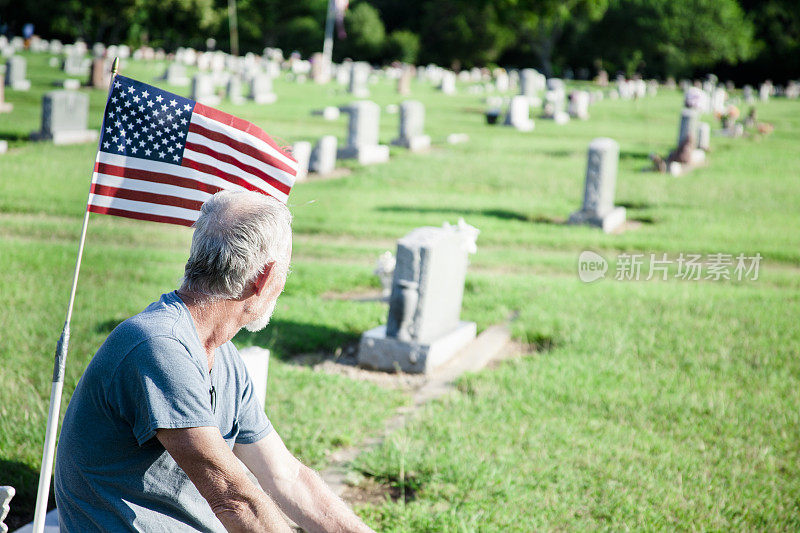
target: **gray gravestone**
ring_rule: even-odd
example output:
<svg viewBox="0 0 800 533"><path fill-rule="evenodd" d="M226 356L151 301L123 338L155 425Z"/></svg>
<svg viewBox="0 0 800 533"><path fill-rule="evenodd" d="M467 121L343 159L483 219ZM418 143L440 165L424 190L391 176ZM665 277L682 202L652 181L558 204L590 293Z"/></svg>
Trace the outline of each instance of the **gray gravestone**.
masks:
<svg viewBox="0 0 800 533"><path fill-rule="evenodd" d="M456 74L453 72L448 70L443 72L439 88L441 92L448 95L453 95L456 91Z"/></svg>
<svg viewBox="0 0 800 533"><path fill-rule="evenodd" d="M211 75L198 73L193 77L192 82L191 99L203 104L211 106L219 105L221 99L216 93L214 79Z"/></svg>
<svg viewBox="0 0 800 533"><path fill-rule="evenodd" d="M295 180L298 182L306 181L309 168L309 161L311 153L311 143L306 141L299 141L294 143L292 150L292 155L298 164L297 172Z"/></svg>
<svg viewBox="0 0 800 533"><path fill-rule="evenodd" d="M370 101L356 101L340 110L349 114L348 135L347 146L338 150L337 156L341 159L356 159L362 164L368 164L386 162L389 158L389 146L379 145L379 129L380 105Z"/></svg>
<svg viewBox="0 0 800 533"><path fill-rule="evenodd" d="M371 68L369 64L364 62L353 62L350 67L349 86L348 92L358 98L365 98L369 96L369 90L367 86L369 76Z"/></svg>
<svg viewBox="0 0 800 533"><path fill-rule="evenodd" d="M570 96L568 112L570 117L582 120L586 120L590 117L588 111L590 99L590 94L586 91L573 91Z"/></svg>
<svg viewBox="0 0 800 533"><path fill-rule="evenodd" d="M47 93L43 96L42 105L42 120L41 131L35 132L30 136L34 140L51 140L56 144L73 144L98 140L98 134L97 130L87 130L89 103L88 95L73 91L60 90Z"/></svg>
<svg viewBox="0 0 800 533"><path fill-rule="evenodd" d="M82 77L86 76L89 72L90 63L89 61L80 50L73 48L66 56L63 62L63 71L68 75Z"/></svg>
<svg viewBox="0 0 800 533"><path fill-rule="evenodd" d="M272 88L272 79L268 74L258 73L251 79L250 84L249 99L250 99L259 104L266 104L273 103L278 99Z"/></svg>
<svg viewBox="0 0 800 533"><path fill-rule="evenodd" d="M611 138L596 138L589 145L583 205L581 210L572 214L569 219L569 224L586 224L600 227L605 232L611 232L625 222L626 214L625 208L613 206L619 155L619 144Z"/></svg>
<svg viewBox="0 0 800 533"><path fill-rule="evenodd" d="M709 123L705 122L701 122L698 124L697 137L697 144L699 149L706 151L710 150L711 127Z"/></svg>
<svg viewBox="0 0 800 533"><path fill-rule="evenodd" d="M236 104L240 104L244 102L244 98L242 96L242 83L240 78L236 75L232 75L228 80L226 87L226 96L232 103Z"/></svg>
<svg viewBox="0 0 800 533"><path fill-rule="evenodd" d="M414 100L408 100L400 103L400 126L399 137L391 142L393 145L402 146L412 151L421 151L429 148L431 140L429 136L424 134L425 111L424 103Z"/></svg>
<svg viewBox="0 0 800 533"><path fill-rule="evenodd" d="M5 96L4 94L5 88L5 84L0 82L0 113L4 113L9 112L13 110L13 104L8 103L4 101Z"/></svg>
<svg viewBox="0 0 800 533"><path fill-rule="evenodd" d="M511 98L509 103L508 110L505 121L505 125L514 127L519 131L532 131L535 125L533 120L530 117L530 102L527 96L518 95Z"/></svg>
<svg viewBox="0 0 800 533"><path fill-rule="evenodd" d="M15 90L26 91L30 89L31 84L30 80L25 79L26 75L26 60L19 56L12 56L6 61L5 81L5 85L10 87Z"/></svg>
<svg viewBox="0 0 800 533"><path fill-rule="evenodd" d="M686 137L690 135L693 136L691 149L697 148L697 137L696 137L698 118L698 114L696 110L688 108L684 108L682 111L678 137L677 146L680 147Z"/></svg>
<svg viewBox="0 0 800 533"><path fill-rule="evenodd" d="M311 153L309 164L309 170L316 173L321 176L325 176L330 174L335 170L337 157L337 138L332 135L327 135L319 139Z"/></svg>
<svg viewBox="0 0 800 533"><path fill-rule="evenodd" d="M422 227L414 230L398 241L387 324L364 333L360 343L358 359L360 365L387 371L400 370L411 373L426 373L446 362L460 349L476 337L476 324L459 320L470 247L469 238L473 247L475 235L468 235L453 227Z"/></svg>
<svg viewBox="0 0 800 533"><path fill-rule="evenodd" d="M168 65L163 77L167 84L175 86L189 86L190 81L186 74L186 69L184 65L177 62L175 62Z"/></svg>
<svg viewBox="0 0 800 533"><path fill-rule="evenodd" d="M527 68L529 69L523 69L520 73L520 95L528 98L532 100L537 98L537 93L544 88L545 78L538 72L534 69Z"/></svg>

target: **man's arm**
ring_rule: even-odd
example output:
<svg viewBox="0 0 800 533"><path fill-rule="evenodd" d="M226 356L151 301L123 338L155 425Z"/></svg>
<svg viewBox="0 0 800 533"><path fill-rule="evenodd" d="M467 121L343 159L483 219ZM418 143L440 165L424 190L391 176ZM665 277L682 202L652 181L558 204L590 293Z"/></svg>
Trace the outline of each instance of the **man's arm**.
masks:
<svg viewBox="0 0 800 533"><path fill-rule="evenodd" d="M182 429L159 429L156 436L175 461L183 470L209 504L214 513L228 531L261 531L292 532L275 504L267 495L252 483L221 436L217 427L195 427Z"/></svg>
<svg viewBox="0 0 800 533"><path fill-rule="evenodd" d="M276 502L287 515L307 532L372 532L341 499L337 497L315 472L301 463L288 450L275 430L254 444L235 444L234 453L251 471L264 489Z"/></svg>

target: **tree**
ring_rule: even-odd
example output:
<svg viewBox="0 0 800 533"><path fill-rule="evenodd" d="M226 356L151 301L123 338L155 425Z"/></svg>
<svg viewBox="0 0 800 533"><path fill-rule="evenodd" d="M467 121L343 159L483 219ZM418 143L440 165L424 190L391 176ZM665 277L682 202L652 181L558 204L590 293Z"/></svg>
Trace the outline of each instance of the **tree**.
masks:
<svg viewBox="0 0 800 533"><path fill-rule="evenodd" d="M753 26L735 0L613 0L602 19L587 32L586 39L598 59L611 66L631 74L635 70L652 75L669 76L688 76L698 69L708 69L718 62L723 61L734 64L739 61L751 57L754 51Z"/></svg>
<svg viewBox="0 0 800 533"><path fill-rule="evenodd" d="M338 41L334 48L334 55L338 58L350 57L356 60L373 61L381 60L382 56L385 38L385 28L377 10L366 2L360 2L347 11L344 22L347 35L345 39Z"/></svg>

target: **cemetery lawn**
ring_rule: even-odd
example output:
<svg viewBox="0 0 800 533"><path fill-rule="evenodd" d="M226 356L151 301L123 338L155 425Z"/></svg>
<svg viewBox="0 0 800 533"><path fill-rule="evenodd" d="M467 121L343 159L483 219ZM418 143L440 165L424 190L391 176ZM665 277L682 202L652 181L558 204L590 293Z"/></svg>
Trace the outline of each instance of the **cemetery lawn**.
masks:
<svg viewBox="0 0 800 533"><path fill-rule="evenodd" d="M379 289L372 271L376 257L414 227L464 219L482 230L467 279L462 317L484 327L507 321L526 355L461 379L454 392L417 412L406 427L355 460L352 492L364 494L355 507L371 526L382 531L466 531L630 529L800 530L800 183L800 101L775 100L758 106L759 118L776 126L772 136L734 139L713 136L709 165L679 179L643 171L649 152L667 153L676 141L681 95L667 90L641 101L602 101L590 107L591 120L559 126L540 119L531 134L484 125L482 99L463 88L450 98L414 82L412 95L426 104L426 128L436 146L426 154L410 154L393 147L390 163L361 168L348 162L349 176L297 185L291 196L295 233L293 270L271 326L262 333L237 336L238 346L256 343L272 349L267 412L291 450L317 469L326 466L330 452L377 433L396 408L410 401L405 394L292 364L297 354L330 353L353 346L363 331L385 321L386 305L345 299ZM48 403L54 346L63 321L95 150L93 145L60 147L23 141L38 125L40 96L61 74L41 55L27 55L31 92L5 91L14 113L0 116L0 138L10 140L10 152L0 157L0 459L0 482L19 489L11 510L18 516L32 512ZM179 283L191 230L92 214L74 314L64 405L96 348L115 325ZM277 105L225 105L221 108L261 125L283 145L335 133L343 143L347 121L326 122L309 111L350 101L340 89L276 80ZM581 204L587 144L600 135L618 140L621 151L616 203L627 208L631 229L617 236L562 224ZM757 281L676 280L674 263L668 281L646 281L647 261L640 281L613 280L619 253L666 254L674 261L681 253L762 255ZM577 255L590 248L611 262L605 279L586 285L577 278ZM121 73L151 83L164 65L129 62ZM400 101L392 83L372 85L373 99L383 106ZM381 141L396 137L397 115L382 114ZM98 128L105 95L92 90L90 118ZM468 143L450 146L443 140L450 132L468 133Z"/></svg>

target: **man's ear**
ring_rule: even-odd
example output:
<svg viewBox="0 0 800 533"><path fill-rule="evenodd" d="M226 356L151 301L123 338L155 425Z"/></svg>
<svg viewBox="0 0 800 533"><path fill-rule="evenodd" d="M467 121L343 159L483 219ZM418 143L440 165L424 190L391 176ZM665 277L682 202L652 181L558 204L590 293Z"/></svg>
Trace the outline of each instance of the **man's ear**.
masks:
<svg viewBox="0 0 800 533"><path fill-rule="evenodd" d="M270 262L264 266L263 270L256 278L253 283L254 289L255 294L260 295L262 291L266 286L275 265L275 262Z"/></svg>

